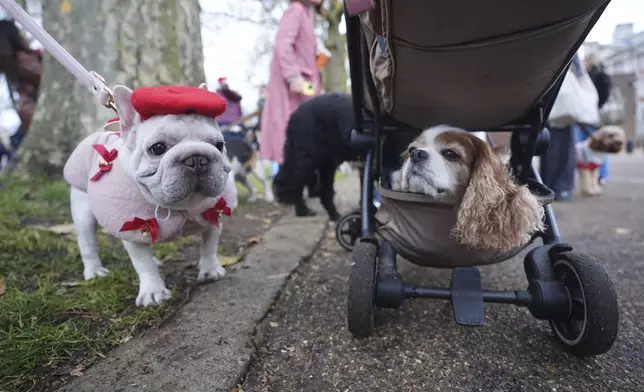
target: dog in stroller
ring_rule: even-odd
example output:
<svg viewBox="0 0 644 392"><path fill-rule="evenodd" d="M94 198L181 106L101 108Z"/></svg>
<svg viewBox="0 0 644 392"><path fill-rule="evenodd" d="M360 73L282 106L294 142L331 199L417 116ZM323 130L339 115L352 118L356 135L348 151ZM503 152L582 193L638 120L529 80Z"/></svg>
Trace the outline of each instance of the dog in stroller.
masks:
<svg viewBox="0 0 644 392"><path fill-rule="evenodd" d="M373 334L375 308L398 308L407 298L431 298L451 301L455 322L461 325L482 325L485 321L485 302L512 304L527 308L536 319L548 321L556 339L572 354L585 357L603 354L611 349L618 332L619 317L616 293L610 277L596 258L577 251L562 241L551 205L554 193L544 185L532 165L533 157L547 151L549 139L547 119L570 62L610 0L592 0L581 2L562 2L555 0L499 1L457 0L448 3L411 0L407 2L344 0L354 122L350 146L364 158L358 232L352 252L347 315L349 331L358 339ZM491 197L475 187L476 172L448 186L433 183L431 189L406 187L400 154L405 151L419 159L419 153L408 149L423 131L440 124L472 132L512 132L506 174L511 191L498 200L506 204L508 195L517 195L523 204L507 211L525 213L484 222L489 233L463 232L463 223L475 228L477 215L458 215L467 203L483 202ZM497 291L483 289L478 266L506 261L530 247L523 260L528 287L519 290ZM452 269L451 286L447 287L423 287L406 283L396 267L397 255L420 266ZM374 182L378 184L383 206L377 211L373 205ZM339 219L338 232L351 222ZM478 158L465 165L470 171ZM500 208L498 204L490 203L486 209Z"/></svg>

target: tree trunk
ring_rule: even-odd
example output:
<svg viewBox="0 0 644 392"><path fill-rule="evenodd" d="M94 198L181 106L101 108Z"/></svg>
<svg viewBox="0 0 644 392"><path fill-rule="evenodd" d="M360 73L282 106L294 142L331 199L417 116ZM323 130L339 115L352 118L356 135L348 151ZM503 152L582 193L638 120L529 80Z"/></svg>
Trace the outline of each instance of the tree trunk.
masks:
<svg viewBox="0 0 644 392"><path fill-rule="evenodd" d="M331 54L331 58L323 72L323 81L325 92L347 92L347 74L345 62L347 58L346 37L340 34L339 30L339 26L341 22L343 7L343 2L340 0L332 0L329 12L326 18L327 28L325 46Z"/></svg>
<svg viewBox="0 0 644 392"><path fill-rule="evenodd" d="M133 89L150 85L184 84L196 86L205 80L200 27L200 8L198 0L113 0L91 1L48 0L43 3L43 27L75 58L87 69L96 71L106 79L108 85L124 84ZM54 58L45 51L41 88L34 120L20 151L22 168L28 172L60 176L65 161L78 142L87 135L99 129L108 118L113 117L115 113L98 104L89 91L82 85Z"/></svg>

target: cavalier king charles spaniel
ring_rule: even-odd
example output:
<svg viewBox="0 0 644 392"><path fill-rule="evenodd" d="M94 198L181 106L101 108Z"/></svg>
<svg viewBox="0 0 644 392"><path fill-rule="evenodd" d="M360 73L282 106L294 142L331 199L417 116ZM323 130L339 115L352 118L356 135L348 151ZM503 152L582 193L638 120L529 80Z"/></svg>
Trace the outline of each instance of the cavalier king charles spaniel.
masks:
<svg viewBox="0 0 644 392"><path fill-rule="evenodd" d="M456 223L452 230L452 234L457 241L472 248L500 252L509 251L529 242L535 232L543 230L544 208L526 186L515 182L507 166L508 155L495 150L483 139L464 130L446 125L441 125L426 130L410 144L403 154L403 167L392 174L392 190L429 195L438 200L454 200L458 206Z"/></svg>
<svg viewBox="0 0 644 392"><path fill-rule="evenodd" d="M622 128L615 126L605 126L600 128L589 136L589 138L575 145L576 155L576 167L579 180L580 194L587 196L596 196L602 193L601 187L599 181L599 168L607 155L619 153L622 149L625 143L625 134Z"/></svg>

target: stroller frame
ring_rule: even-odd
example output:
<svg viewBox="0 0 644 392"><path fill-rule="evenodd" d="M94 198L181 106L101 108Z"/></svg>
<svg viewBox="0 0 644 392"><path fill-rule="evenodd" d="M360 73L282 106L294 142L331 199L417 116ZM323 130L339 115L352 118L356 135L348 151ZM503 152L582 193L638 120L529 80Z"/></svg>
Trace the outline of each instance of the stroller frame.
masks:
<svg viewBox="0 0 644 392"><path fill-rule="evenodd" d="M484 302L512 304L527 307L535 318L549 321L556 338L572 353L581 356L599 355L610 349L617 335L618 315L616 295L609 276L593 256L571 251L572 247L562 242L551 205L544 205L546 229L534 236L542 239L543 244L534 248L525 256L524 265L528 286L526 290L494 291L482 289L480 271L474 267L453 267L450 287L426 287L405 283L397 268L396 252L391 244L376 237L376 209L373 204L374 182L380 180L384 159L401 151L391 151L382 143L394 130L396 134L421 131L382 114L380 100L370 74L368 51L364 34L359 17L348 14L345 1L345 20L355 127L352 131L351 146L365 156L364 166L361 171L360 236L353 249L351 272L349 281L348 326L351 333L359 339L374 334L374 308L399 308L407 298L429 298L451 300L455 322L462 325L484 325ZM468 131L512 131L510 166L520 183L539 185L552 195L551 191L544 186L538 173L531 164L533 156L543 154L548 148L549 136L546 121L574 54L605 8L605 4L598 12L559 70L557 76L530 113L513 123L493 129L472 129ZM365 87L373 110L365 108L364 95ZM592 281L593 290L588 289Z"/></svg>

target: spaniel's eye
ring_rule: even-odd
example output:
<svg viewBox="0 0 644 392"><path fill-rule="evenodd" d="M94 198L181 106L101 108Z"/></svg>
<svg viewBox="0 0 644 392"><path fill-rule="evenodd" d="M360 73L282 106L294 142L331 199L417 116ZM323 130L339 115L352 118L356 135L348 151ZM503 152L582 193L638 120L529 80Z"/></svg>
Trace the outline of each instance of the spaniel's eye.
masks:
<svg viewBox="0 0 644 392"><path fill-rule="evenodd" d="M453 150L449 149L445 149L441 151L441 155L445 157L447 160L451 161L455 161L459 159L460 159L460 155L456 152Z"/></svg>
<svg viewBox="0 0 644 392"><path fill-rule="evenodd" d="M163 155L166 152L167 148L165 144L161 142L160 142L153 144L149 149L150 154L157 156Z"/></svg>
<svg viewBox="0 0 644 392"><path fill-rule="evenodd" d="M220 141L215 143L215 147L221 152L223 152L223 151L225 144L223 141Z"/></svg>

